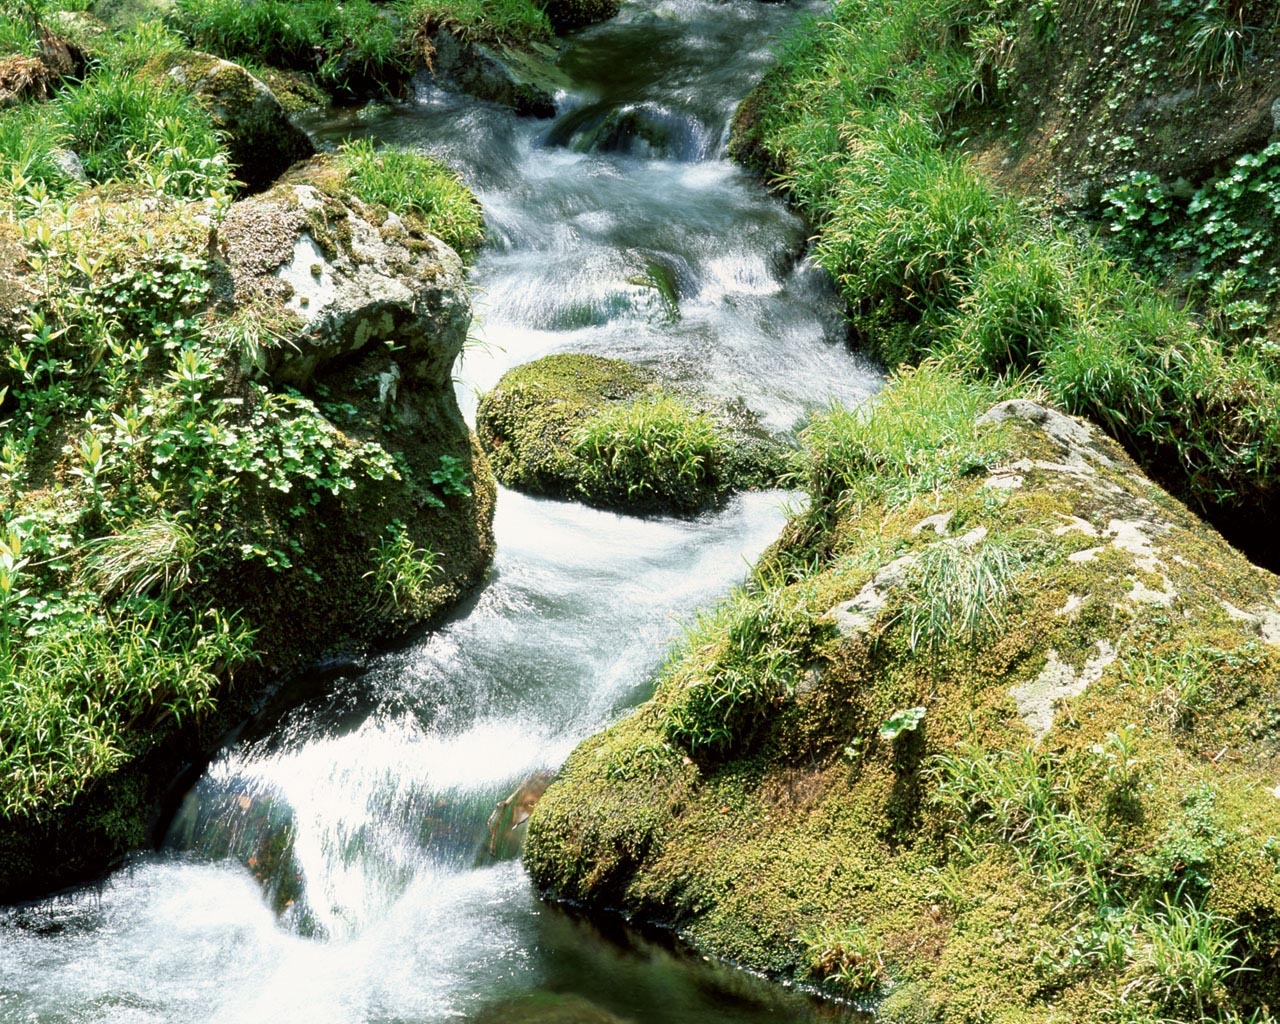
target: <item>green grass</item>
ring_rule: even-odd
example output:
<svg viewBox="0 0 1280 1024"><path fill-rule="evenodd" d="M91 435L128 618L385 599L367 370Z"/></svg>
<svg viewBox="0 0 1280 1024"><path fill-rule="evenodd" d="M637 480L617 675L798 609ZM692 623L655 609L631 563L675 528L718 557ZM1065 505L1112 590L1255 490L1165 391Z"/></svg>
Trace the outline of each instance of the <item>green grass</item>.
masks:
<svg viewBox="0 0 1280 1024"><path fill-rule="evenodd" d="M549 39L552 33L551 24L542 7L528 0L403 0L398 7L406 23L420 38L424 38L439 28L445 28L465 39L476 42L521 45Z"/></svg>
<svg viewBox="0 0 1280 1024"><path fill-rule="evenodd" d="M341 160L348 173L347 185L355 195L366 202L381 205L398 214L414 214L421 218L426 230L440 238L465 257L473 255L483 238L483 226L480 207L474 196L453 171L427 156L394 147L375 148L367 139L347 142L340 150Z"/></svg>
<svg viewBox="0 0 1280 1024"><path fill-rule="evenodd" d="M136 181L177 197L195 198L228 188L230 179L226 156L208 115L194 97L165 82L106 68L91 75L81 87L66 92L58 99L58 114L65 125L68 144L80 155L87 177L97 183Z"/></svg>
<svg viewBox="0 0 1280 1024"><path fill-rule="evenodd" d="M598 501L633 504L657 501L679 510L692 511L704 505L718 490L720 465L726 456L725 441L712 418L695 412L678 399L659 395L604 409L581 425L573 439L573 454L580 466L578 489Z"/></svg>
<svg viewBox="0 0 1280 1024"><path fill-rule="evenodd" d="M986 38L981 30L1018 23L1015 12L981 0L840 0L829 18L803 27L738 116L734 152L768 171L820 229L814 257L839 284L856 337L893 368L937 356L977 377L1032 380L1046 398L1101 423L1176 493L1206 512L1280 507L1280 363L1273 344L1249 336L1248 326L1216 335L1191 310L1168 298L1093 242L1046 225L1035 211L1004 196L948 142L943 127L956 111L980 99L984 60L965 41ZM1257 225L1249 212L1273 192L1276 161L1260 156L1211 189L1201 204L1213 223L1189 235L1210 265L1251 265L1264 257L1273 235ZM1264 314L1245 295L1221 305L1226 311L1216 322L1255 325ZM1144 193L1115 201L1128 211L1147 201Z"/></svg>

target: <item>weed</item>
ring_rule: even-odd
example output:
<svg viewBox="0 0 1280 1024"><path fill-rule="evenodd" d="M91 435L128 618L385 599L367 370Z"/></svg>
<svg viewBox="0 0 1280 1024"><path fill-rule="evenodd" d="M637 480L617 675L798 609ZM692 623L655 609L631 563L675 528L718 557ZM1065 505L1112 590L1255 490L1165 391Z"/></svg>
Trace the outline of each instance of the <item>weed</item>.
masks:
<svg viewBox="0 0 1280 1024"><path fill-rule="evenodd" d="M987 540L973 549L943 541L930 544L920 555L912 570L907 599L900 614L907 626L910 646L913 651L926 646L933 652L950 643L978 644L985 637L998 630L1003 620L1003 606L1010 594L1011 581L1023 569L1023 559L1018 551L1003 541Z"/></svg>
<svg viewBox="0 0 1280 1024"><path fill-rule="evenodd" d="M434 551L416 546L402 522L395 519L387 528L384 536L371 552L375 567L365 575L373 581L375 610L392 611L408 616L419 617L430 605L430 583L439 571L437 564L438 556Z"/></svg>
<svg viewBox="0 0 1280 1024"><path fill-rule="evenodd" d="M118 596L143 597L155 590L166 597L189 583L192 577L194 563L200 552L197 539L189 526L172 518L158 517L128 526L122 533L92 540L85 548L84 571L96 589L106 601Z"/></svg>

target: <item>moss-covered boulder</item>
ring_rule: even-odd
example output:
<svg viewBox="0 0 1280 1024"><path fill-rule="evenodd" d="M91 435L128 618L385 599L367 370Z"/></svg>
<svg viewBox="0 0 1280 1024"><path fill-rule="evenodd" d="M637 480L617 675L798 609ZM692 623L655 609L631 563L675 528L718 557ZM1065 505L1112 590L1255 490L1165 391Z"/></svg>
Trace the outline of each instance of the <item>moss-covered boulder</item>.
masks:
<svg viewBox="0 0 1280 1024"><path fill-rule="evenodd" d="M308 135L292 123L287 112L268 86L240 65L203 53L188 52L157 58L157 63L173 81L192 92L211 116L215 127L222 135L234 172L249 192L258 192L267 188L294 163L312 156L315 150Z"/></svg>
<svg viewBox="0 0 1280 1024"><path fill-rule="evenodd" d="M621 360L576 354L557 354L511 369L481 401L477 416L477 434L503 484L529 493L559 495L599 506L642 511L695 512L734 490L777 486L789 467L790 448L764 431L748 412L663 383L654 373Z"/></svg>
<svg viewBox="0 0 1280 1024"><path fill-rule="evenodd" d="M700 622L664 672L652 701L576 750L533 814L524 860L538 887L553 896L675 925L705 952L880 1004L885 1022L1238 1020L1278 1003L1280 984L1280 579L1253 566L1137 470L1117 445L1083 422L984 386L960 384L929 365L897 379L869 412L833 412L808 431L811 503L757 567L754 583Z"/></svg>
<svg viewBox="0 0 1280 1024"><path fill-rule="evenodd" d="M312 177L230 205L141 194L135 186L84 192L51 220L0 235L0 262L22 281L3 292L19 305L0 324L10 341L0 488L0 733L0 901L20 900L90 876L151 837L171 796L229 729L260 707L284 673L419 628L458 600L482 576L493 555L494 478L459 412L449 371L470 323L461 259L430 233L414 209L367 205L346 189L347 170L318 163Z"/></svg>
<svg viewBox="0 0 1280 1024"><path fill-rule="evenodd" d="M568 83L552 66L526 50L506 49L497 44L488 45L446 27L438 27L429 37L431 59L424 73L438 87L509 107L522 116L549 118L555 115L554 87Z"/></svg>

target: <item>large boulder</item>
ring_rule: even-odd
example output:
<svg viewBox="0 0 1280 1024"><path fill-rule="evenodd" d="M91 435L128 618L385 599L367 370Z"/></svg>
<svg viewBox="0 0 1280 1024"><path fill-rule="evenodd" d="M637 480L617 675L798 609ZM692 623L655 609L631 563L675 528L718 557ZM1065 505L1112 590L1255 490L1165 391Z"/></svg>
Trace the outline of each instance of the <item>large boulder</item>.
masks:
<svg viewBox="0 0 1280 1024"><path fill-rule="evenodd" d="M468 39L442 26L428 35L430 59L427 69L420 73L425 79L446 90L461 93L512 108L519 115L546 118L556 115L554 89L567 81L550 65L528 52L503 49Z"/></svg>
<svg viewBox="0 0 1280 1024"><path fill-rule="evenodd" d="M471 321L462 260L439 239L413 231L405 221L383 209L370 207L351 196L336 196L321 169L313 179L306 168L268 192L234 204L219 230L219 246L231 272L230 302L236 307L269 306L290 322L287 338L264 354L269 375L279 382L305 389L327 368L365 350L394 345L399 378L426 386L445 387Z"/></svg>
<svg viewBox="0 0 1280 1024"><path fill-rule="evenodd" d="M194 93L213 118L214 125L223 135L235 174L251 193L265 190L293 164L314 154L315 149L306 133L293 124L281 103L264 83L240 65L204 53L191 52L163 58L169 78Z"/></svg>
<svg viewBox="0 0 1280 1024"><path fill-rule="evenodd" d="M884 999L876 1019L891 1021L1242 1019L1280 997L1280 579L1252 565L1142 474L1120 448L1090 425L1025 400L990 405L992 396L927 369L898 378L869 415L834 413L810 430L812 507L800 514L754 573L754 585L696 628L665 670L652 701L575 751L532 815L524 860L538 887L553 896L674 925L705 952L861 999Z"/></svg>

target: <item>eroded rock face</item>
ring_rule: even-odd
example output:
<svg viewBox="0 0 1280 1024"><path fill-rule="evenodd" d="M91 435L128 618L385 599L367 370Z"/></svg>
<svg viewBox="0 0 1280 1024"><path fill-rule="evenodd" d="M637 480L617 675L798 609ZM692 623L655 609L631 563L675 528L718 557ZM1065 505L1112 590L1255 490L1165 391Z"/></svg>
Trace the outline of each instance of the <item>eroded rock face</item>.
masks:
<svg viewBox="0 0 1280 1024"><path fill-rule="evenodd" d="M764 595L714 631L703 632L665 669L652 702L575 751L532 815L524 862L544 892L673 924L702 948L753 968L839 986L841 973L874 963L860 984L889 997L877 1015L882 1020L1097 1019L1097 993L1144 985L1141 945L1168 923L1154 911L1161 893L1194 887L1204 909L1224 916L1260 977L1280 980L1270 922L1280 913L1280 876L1266 839L1280 833L1280 578L1255 567L1142 474L1120 448L1089 424L1025 400L992 408L973 429L995 455L909 495L852 490L793 522L756 576ZM1094 960L1072 973L1037 973L1095 920L1117 922L1135 952L1110 965ZM1105 896L1085 896L1086 856L1104 857ZM925 708L915 731L884 728L907 708ZM1179 839L1201 826L1214 842L1186 856ZM1255 996L1270 1001L1277 984L1269 979Z"/></svg>
<svg viewBox="0 0 1280 1024"><path fill-rule="evenodd" d="M287 335L269 352L267 370L275 381L304 389L327 367L379 345L395 345L396 380L436 387L448 387L453 363L464 342L471 315L459 256L430 235L415 235L398 217L373 210L349 196L340 199L305 181L305 174L262 195L235 203L219 230L220 246L232 274L230 301L237 307L268 305L284 317Z"/></svg>
<svg viewBox="0 0 1280 1024"><path fill-rule="evenodd" d="M268 87L239 64L197 52L181 55L168 71L169 77L193 92L212 116L216 128L223 132L234 171L250 192L259 192L267 188L293 164L314 154L315 150L308 136L291 122L287 113Z"/></svg>

